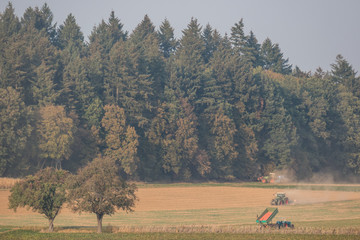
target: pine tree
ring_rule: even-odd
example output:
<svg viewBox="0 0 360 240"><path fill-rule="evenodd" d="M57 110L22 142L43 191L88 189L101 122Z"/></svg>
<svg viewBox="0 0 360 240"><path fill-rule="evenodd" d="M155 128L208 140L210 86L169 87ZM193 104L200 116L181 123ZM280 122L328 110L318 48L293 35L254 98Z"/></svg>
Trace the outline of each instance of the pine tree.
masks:
<svg viewBox="0 0 360 240"><path fill-rule="evenodd" d="M243 55L244 47L246 43L246 37L243 28L244 28L243 19L241 19L238 23L234 23L236 24L231 28L231 35L230 39L234 49L235 49L235 52L240 55Z"/></svg>
<svg viewBox="0 0 360 240"><path fill-rule="evenodd" d="M342 55L337 55L336 59L336 63L332 64L331 65L332 70L331 72L333 76L333 81L336 83L340 83L344 85L350 91L356 96L360 97L360 83L358 78L356 78L356 73L350 64L344 59Z"/></svg>
<svg viewBox="0 0 360 240"><path fill-rule="evenodd" d="M0 47L4 47L3 43L4 44L8 43L8 39L19 32L21 26L18 17L14 14L15 10L13 7L11 2L9 2L6 8L3 13L0 14L0 38L2 43Z"/></svg>
<svg viewBox="0 0 360 240"><path fill-rule="evenodd" d="M220 34L215 30L214 31L208 23L203 31L203 32L202 36L204 41L205 47L204 53L203 54L204 62L207 63L208 63L219 45L222 39L221 38Z"/></svg>
<svg viewBox="0 0 360 240"><path fill-rule="evenodd" d="M255 68L259 66L262 66L261 50L261 46L252 31L250 31L250 35L246 36L246 41L244 45L244 49L243 52L245 61L250 62L251 62L251 65Z"/></svg>
<svg viewBox="0 0 360 240"><path fill-rule="evenodd" d="M288 64L288 59L284 59L278 44L273 44L269 38L268 38L264 40L264 41L261 48L261 54L263 61L263 68L266 69L279 73L286 74L290 74L292 66Z"/></svg>
<svg viewBox="0 0 360 240"><path fill-rule="evenodd" d="M25 13L22 22L21 34L17 35L14 42L10 43L2 53L4 63L6 63L1 73L1 83L5 86L11 86L20 90L22 98L27 105L51 103L56 101L58 94L55 92L58 79L59 58L58 53L52 44L49 39L49 34L46 29L51 27L51 16L44 20L42 16L42 12L36 8L35 10L29 8ZM50 14L49 9L46 14Z"/></svg>
<svg viewBox="0 0 360 240"><path fill-rule="evenodd" d="M75 110L80 117L82 118L86 110L94 97L93 89L88 79L86 66L84 64L81 58L77 57L78 58L73 59L70 64L66 65L63 71L63 89L61 98L61 102L66 105L68 110Z"/></svg>
<svg viewBox="0 0 360 240"><path fill-rule="evenodd" d="M21 99L19 92L9 86L8 88L0 88L0 126L1 124L0 133L0 176L16 175L16 171L23 170L22 167L27 167L28 165L25 153L25 148L30 136L32 129L30 122L30 113Z"/></svg>
<svg viewBox="0 0 360 240"><path fill-rule="evenodd" d="M50 9L46 3L45 3L41 9L37 7L34 8L34 9L30 7L26 9L23 16L21 20L21 26L22 24L21 31L24 32L31 32L35 29L40 32L41 32L45 33L48 38L51 42L55 42L56 40L56 33L55 29L57 25L52 23L53 19L53 15Z"/></svg>
<svg viewBox="0 0 360 240"><path fill-rule="evenodd" d="M107 24L103 19L99 25L94 27L89 38L90 41L89 46L91 53L99 51L102 57L106 58L114 44L120 41L126 41L127 37L127 32L123 32L123 25L120 21L115 15L113 10L110 15Z"/></svg>
<svg viewBox="0 0 360 240"><path fill-rule="evenodd" d="M164 58L168 58L174 54L176 50L178 43L174 36L174 30L171 26L169 21L166 18L162 23L158 32L159 41L160 45L160 48L163 53Z"/></svg>
<svg viewBox="0 0 360 240"><path fill-rule="evenodd" d="M75 52L77 56L78 56L82 54L84 46L84 37L76 21L75 17L71 14L69 14L62 25L59 26L58 33L58 39L57 39L60 49L64 50L65 49L69 49L70 58Z"/></svg>
<svg viewBox="0 0 360 240"><path fill-rule="evenodd" d="M183 30L183 35L180 40L180 44L175 56L175 58L170 80L169 86L179 92L183 98L188 98L191 104L193 104L200 98L201 94L201 87L203 79L204 65L203 54L205 49L204 42L201 35L201 28L196 19L192 19L188 25L187 29Z"/></svg>

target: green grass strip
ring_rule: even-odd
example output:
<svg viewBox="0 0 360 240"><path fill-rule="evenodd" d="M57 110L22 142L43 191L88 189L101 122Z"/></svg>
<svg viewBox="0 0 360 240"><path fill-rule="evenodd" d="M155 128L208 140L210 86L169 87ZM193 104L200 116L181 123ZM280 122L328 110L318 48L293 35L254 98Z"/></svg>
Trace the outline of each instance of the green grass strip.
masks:
<svg viewBox="0 0 360 240"><path fill-rule="evenodd" d="M219 240L230 240L234 239L243 240L251 240L255 239L270 240L283 240L287 239L298 240L326 240L344 240L359 239L359 236L353 235L326 235L304 234L274 234L270 233L266 234L243 234L221 233L104 233L100 234L94 233L42 233L30 230L16 230L0 234L1 239L37 240L48 239L61 239L65 240L78 239L108 239L110 240L115 239L138 240L204 240L210 239Z"/></svg>

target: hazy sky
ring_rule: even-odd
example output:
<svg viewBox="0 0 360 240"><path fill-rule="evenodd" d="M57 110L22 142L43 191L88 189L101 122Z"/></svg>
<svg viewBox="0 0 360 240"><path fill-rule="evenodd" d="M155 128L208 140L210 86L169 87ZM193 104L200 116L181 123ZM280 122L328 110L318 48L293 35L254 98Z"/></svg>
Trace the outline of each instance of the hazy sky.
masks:
<svg viewBox="0 0 360 240"><path fill-rule="evenodd" d="M360 0L177 0L86 0L12 0L17 16L21 17L27 7L42 6L46 1L54 15L54 20L58 26L63 23L69 13L74 15L85 37L89 36L94 26L100 23L102 19L107 20L112 10L124 25L124 29L130 32L140 23L146 13L158 29L158 28L166 17L175 30L176 37L181 38L182 32L189 23L192 17L196 18L202 26L209 24L223 35L230 32L233 25L243 18L246 35L252 30L261 44L267 36L271 39L273 43L278 43L285 57L289 59L289 63L299 66L303 71L314 71L317 67L321 67L325 70L330 70L330 64L335 62L336 55L341 53L360 75ZM4 0L0 0L0 9L3 13L8 1Z"/></svg>

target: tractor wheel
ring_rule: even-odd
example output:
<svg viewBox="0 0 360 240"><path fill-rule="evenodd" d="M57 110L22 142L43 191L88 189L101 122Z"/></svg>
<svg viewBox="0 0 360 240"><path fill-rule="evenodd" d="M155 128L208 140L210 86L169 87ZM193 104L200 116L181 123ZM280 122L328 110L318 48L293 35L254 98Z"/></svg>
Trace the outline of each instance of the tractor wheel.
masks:
<svg viewBox="0 0 360 240"><path fill-rule="evenodd" d="M282 203L282 200L280 200L278 205L282 205L283 201Z"/></svg>
<svg viewBox="0 0 360 240"><path fill-rule="evenodd" d="M287 204L288 206L289 201L287 198L285 201L286 206Z"/></svg>

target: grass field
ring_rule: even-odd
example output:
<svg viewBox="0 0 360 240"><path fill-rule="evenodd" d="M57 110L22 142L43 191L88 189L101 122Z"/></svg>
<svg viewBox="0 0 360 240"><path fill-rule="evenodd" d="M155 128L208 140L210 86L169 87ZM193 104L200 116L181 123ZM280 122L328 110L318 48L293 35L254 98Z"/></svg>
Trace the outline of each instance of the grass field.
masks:
<svg viewBox="0 0 360 240"><path fill-rule="evenodd" d="M7 208L7 199L10 194L9 190L0 190L0 227L0 239L117 239L360 239L360 185L316 185L312 184L294 185L275 185L251 183L244 184L238 183L206 183L200 184L179 183L175 184L138 184L139 190L137 194L140 200L137 204L134 213L127 214L120 212L113 215L104 217L103 224L106 234L101 237L95 234L96 218L94 214L75 214L65 207L54 221L56 233L52 234L42 233L47 227L47 220L39 214L25 209L20 209L15 213ZM255 224L256 216L269 206L273 194L278 191L284 191L289 195L291 200L296 200L295 204L284 206L279 206L279 213L274 220L290 219L295 225L295 230L264 230Z"/></svg>
<svg viewBox="0 0 360 240"><path fill-rule="evenodd" d="M355 235L327 235L305 234L300 235L298 234L261 233L251 234L218 233L115 233L117 234L109 233L98 234L82 233L66 233L68 234L60 233L41 233L29 230L17 230L1 234L2 239L22 239L26 240L49 239L65 239L63 240L72 239L115 239L138 240L142 239L153 240L195 240L193 239L202 240L207 240L211 239L218 240L251 240L255 239L270 240L346 240L359 239L359 236Z"/></svg>

